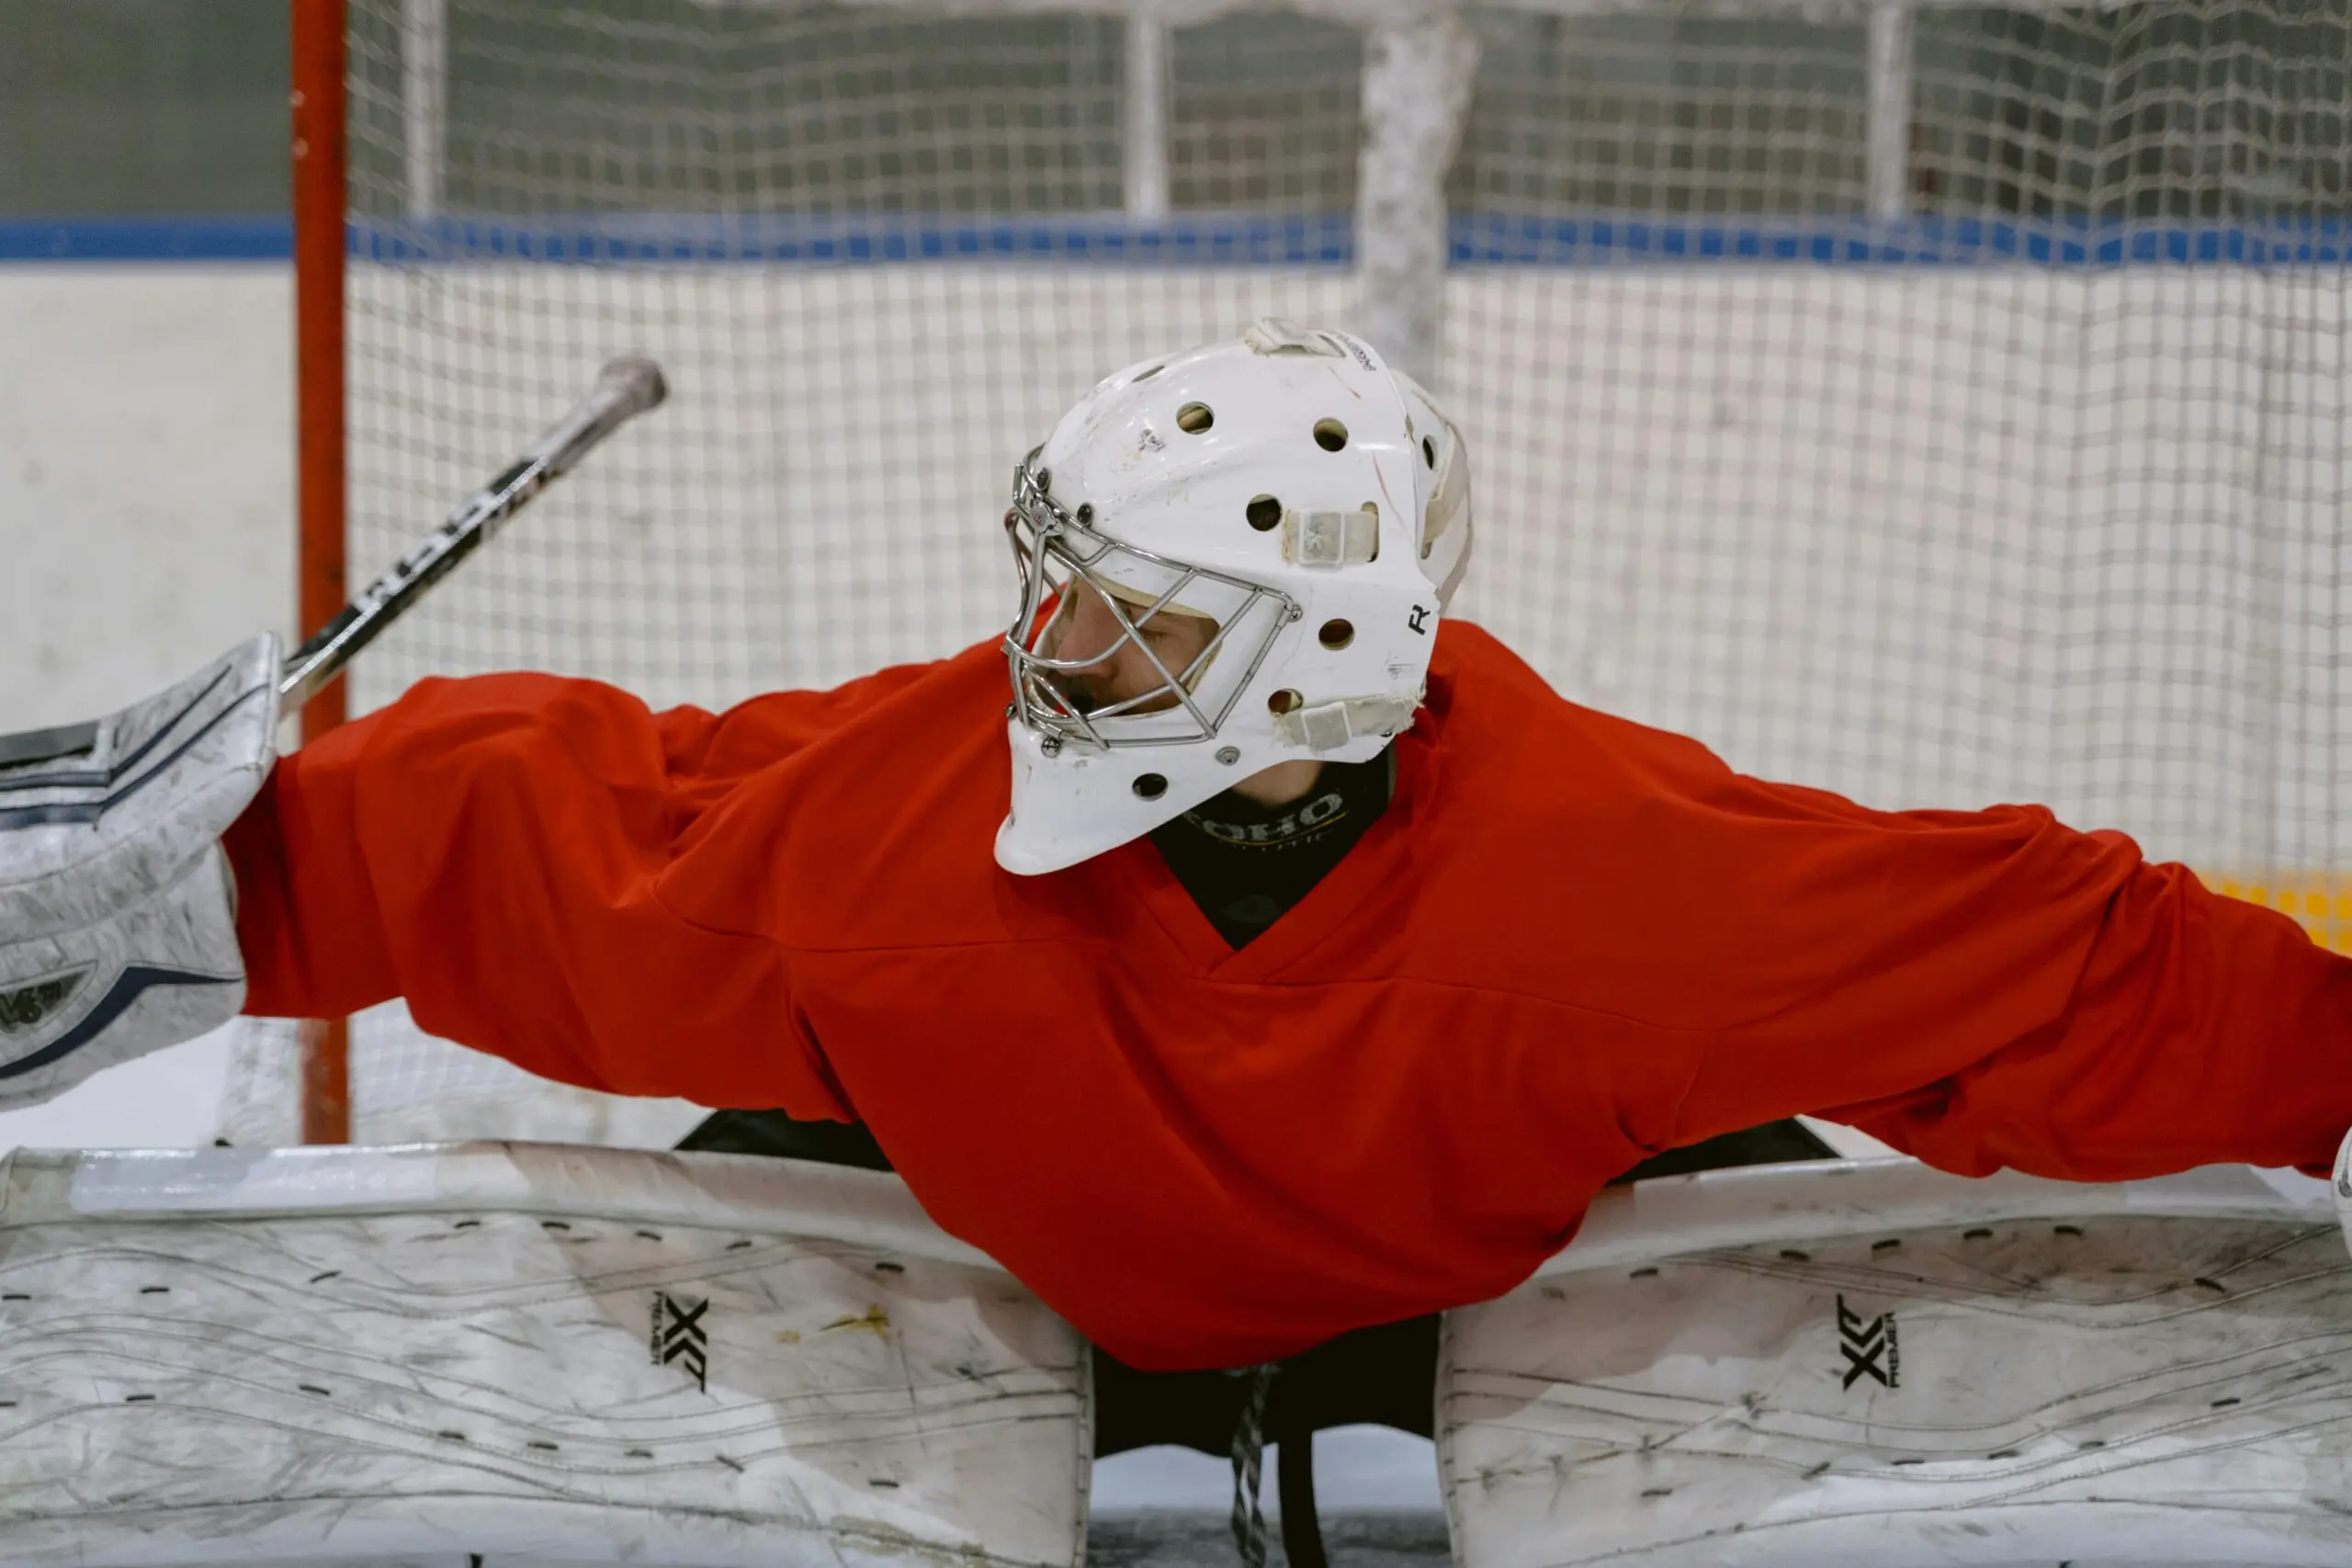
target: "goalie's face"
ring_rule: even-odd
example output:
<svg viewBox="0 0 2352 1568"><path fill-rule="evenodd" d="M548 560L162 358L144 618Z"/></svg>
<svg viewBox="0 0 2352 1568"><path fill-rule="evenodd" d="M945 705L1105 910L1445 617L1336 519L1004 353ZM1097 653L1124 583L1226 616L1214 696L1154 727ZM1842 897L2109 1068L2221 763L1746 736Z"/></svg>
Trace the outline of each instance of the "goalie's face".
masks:
<svg viewBox="0 0 2352 1568"><path fill-rule="evenodd" d="M1079 713L1091 716L1112 712L1144 714L1164 711L1178 706L1184 673L1200 666L1216 637L1216 623L1209 618L1140 602L1081 578L1068 584L1055 613L1038 638L1037 651L1054 666L1046 679Z"/></svg>
<svg viewBox="0 0 2352 1568"><path fill-rule="evenodd" d="M1066 510L1050 495L1050 479L1033 456L1017 469L1014 500L1004 524L1021 581L1020 606L1004 642L1015 691L1012 717L1036 736L1049 757L1069 743L1095 750L1213 740L1277 633L1296 615L1290 597L1264 584L1140 548L1095 529L1091 503Z"/></svg>

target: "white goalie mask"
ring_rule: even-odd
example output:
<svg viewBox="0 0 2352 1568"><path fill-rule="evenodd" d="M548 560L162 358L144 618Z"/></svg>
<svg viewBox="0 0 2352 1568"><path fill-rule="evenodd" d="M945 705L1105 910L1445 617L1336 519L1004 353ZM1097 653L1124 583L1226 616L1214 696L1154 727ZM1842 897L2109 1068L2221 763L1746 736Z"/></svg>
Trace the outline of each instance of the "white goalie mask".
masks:
<svg viewBox="0 0 2352 1568"><path fill-rule="evenodd" d="M1471 531L1466 452L1455 428L1423 389L1354 336L1266 320L1235 340L1136 365L1101 382L1018 467L1006 523L1021 579L1021 602L1003 645L1011 666L1012 808L995 840L999 864L1023 875L1063 869L1136 838L1258 771L1291 759L1366 761L1409 723L1420 701L1438 624L1467 562ZM1086 676L1114 658L1150 671L1148 690L1091 697ZM1215 623L1205 645L1164 660L1160 636L1185 615ZM1065 649L1081 610L1098 634Z"/></svg>

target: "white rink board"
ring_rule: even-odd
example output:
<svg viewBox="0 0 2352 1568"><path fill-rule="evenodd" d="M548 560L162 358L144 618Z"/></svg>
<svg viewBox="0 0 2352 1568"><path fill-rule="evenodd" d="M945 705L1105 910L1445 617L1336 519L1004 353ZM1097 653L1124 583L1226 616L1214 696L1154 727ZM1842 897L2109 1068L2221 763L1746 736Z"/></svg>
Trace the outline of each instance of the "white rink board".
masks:
<svg viewBox="0 0 2352 1568"><path fill-rule="evenodd" d="M160 267L0 265L0 547L10 566L0 577L0 731L75 721L122 706L165 686L263 628L290 635L294 615L292 274L284 266L229 265Z"/></svg>

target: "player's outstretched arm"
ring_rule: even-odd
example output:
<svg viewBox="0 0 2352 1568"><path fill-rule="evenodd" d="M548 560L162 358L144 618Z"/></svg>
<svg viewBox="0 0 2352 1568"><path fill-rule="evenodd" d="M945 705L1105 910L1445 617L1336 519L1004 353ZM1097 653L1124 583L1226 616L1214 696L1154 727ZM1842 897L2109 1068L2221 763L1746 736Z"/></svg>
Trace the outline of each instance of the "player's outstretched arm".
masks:
<svg viewBox="0 0 2352 1568"><path fill-rule="evenodd" d="M2125 845L2132 864L2089 926L2083 961L2064 1004L2046 1023L1917 1091L1842 1113L1842 1117L1943 1168L1976 1173L2004 1167L2082 1179L2124 1179L2218 1162L2300 1167L2324 1174L2352 1122L2352 962L2316 944L2300 924L2275 911L2209 891L2185 865L2144 863Z"/></svg>
<svg viewBox="0 0 2352 1568"><path fill-rule="evenodd" d="M101 1068L204 1033L235 1016L245 991L232 915L232 888L219 837L259 788L272 762L279 659L276 639L261 636L164 693L95 722L0 737L0 1107L34 1102L59 1093Z"/></svg>
<svg viewBox="0 0 2352 1568"><path fill-rule="evenodd" d="M670 896L679 876L698 873L693 823L760 748L761 711L653 714L631 695L595 682L528 673L424 682L394 705L342 728L286 759L226 839L241 894L238 931L251 978L248 1012L325 1017L401 996L423 1028L557 1079L618 1093L684 1097L709 1104L786 1108L803 1117L845 1116L812 1049L794 1034L787 978L777 948L761 934L714 928L677 910ZM779 749L789 750L792 698L766 699ZM760 867L741 866L734 877L758 879Z"/></svg>
<svg viewBox="0 0 2352 1568"><path fill-rule="evenodd" d="M2149 863L2122 834L2074 831L2037 807L1965 813L1869 811L1831 795L1736 779L1713 805L1770 824L1763 830L1724 835L1722 865L1770 914L1726 948L1753 1005L1716 1039L1683 1111L1690 1128L1707 1132L1798 1111L1851 1122L1944 1168L1976 1175L2005 1168L2073 1179L2124 1179L2226 1161L2326 1168L2352 1120L2352 962L2316 945L2294 920L2207 890L2185 866Z"/></svg>

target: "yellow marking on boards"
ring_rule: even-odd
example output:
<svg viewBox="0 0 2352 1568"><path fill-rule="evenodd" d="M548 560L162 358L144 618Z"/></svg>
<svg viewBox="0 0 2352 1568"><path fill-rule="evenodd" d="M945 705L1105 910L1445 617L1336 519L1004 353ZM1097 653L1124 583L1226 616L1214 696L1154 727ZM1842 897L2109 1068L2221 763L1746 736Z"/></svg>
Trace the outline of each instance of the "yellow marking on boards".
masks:
<svg viewBox="0 0 2352 1568"><path fill-rule="evenodd" d="M2278 910L2298 920L2320 945L2352 955L2352 874L2326 871L2309 872L2279 871L2256 875L2198 872L2200 880L2215 893Z"/></svg>

